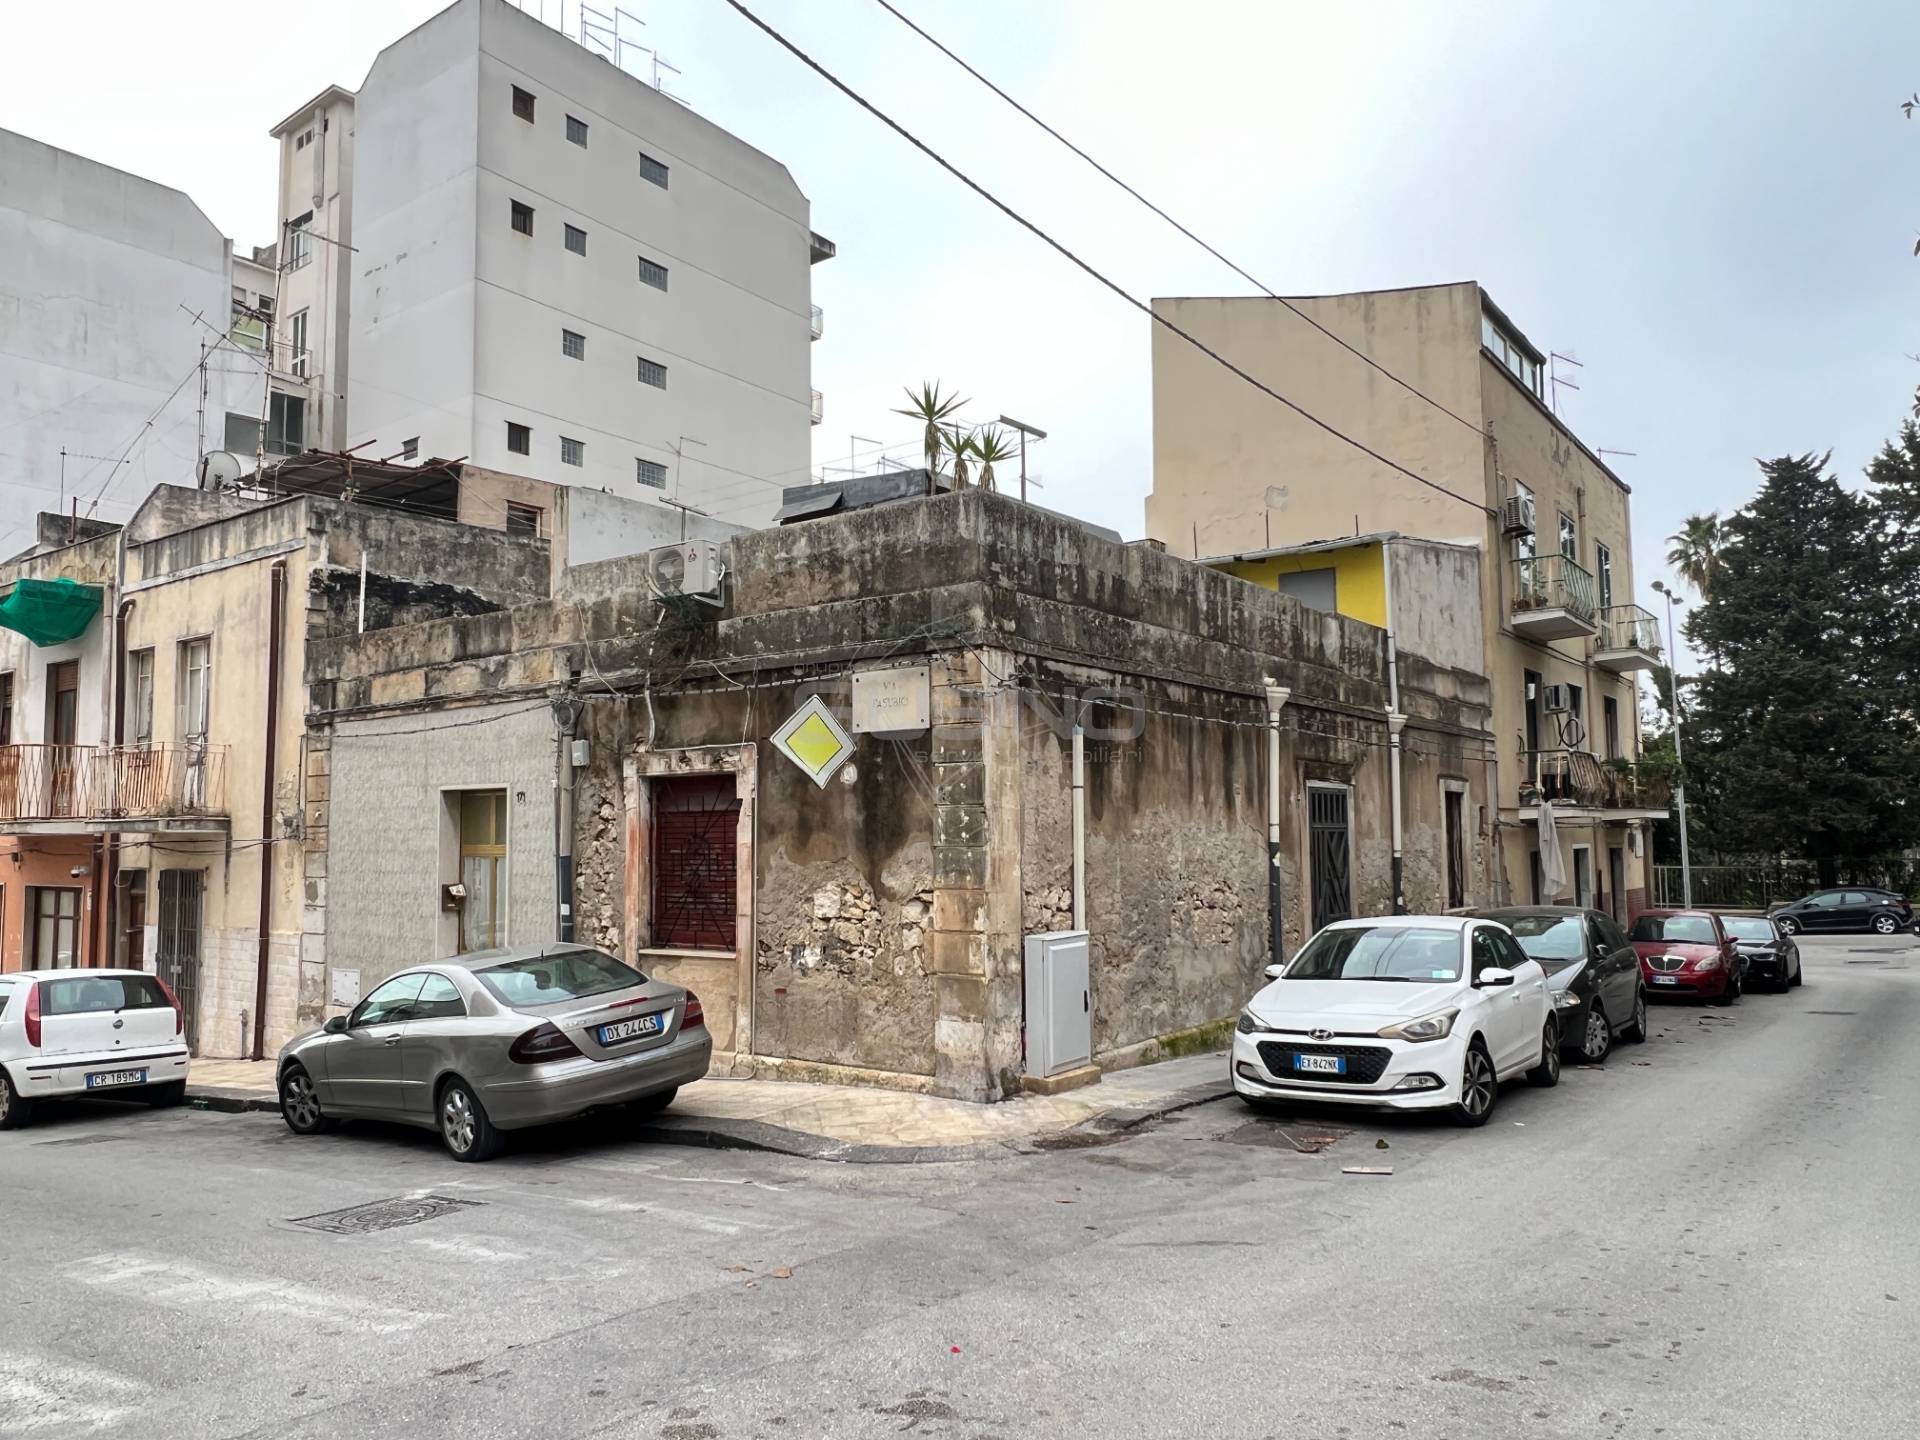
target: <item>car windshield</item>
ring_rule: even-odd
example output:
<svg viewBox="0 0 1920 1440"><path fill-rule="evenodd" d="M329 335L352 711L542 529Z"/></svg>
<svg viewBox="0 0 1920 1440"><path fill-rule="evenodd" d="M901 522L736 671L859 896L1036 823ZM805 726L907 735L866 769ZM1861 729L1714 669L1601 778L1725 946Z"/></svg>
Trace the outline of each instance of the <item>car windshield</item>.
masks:
<svg viewBox="0 0 1920 1440"><path fill-rule="evenodd" d="M1734 917L1725 917L1723 922L1728 933L1737 940L1770 944L1776 937L1772 923L1765 919Z"/></svg>
<svg viewBox="0 0 1920 1440"><path fill-rule="evenodd" d="M497 998L511 1006L536 1006L592 996L645 984L648 977L613 957L590 949L571 949L498 963L476 971L476 977Z"/></svg>
<svg viewBox="0 0 1920 1440"><path fill-rule="evenodd" d="M1715 944L1716 938L1711 920L1704 916L1689 915L1669 916L1641 915L1634 923L1631 934L1631 940L1645 942L1664 942L1687 944Z"/></svg>
<svg viewBox="0 0 1920 1440"><path fill-rule="evenodd" d="M1284 980L1365 980L1425 983L1458 980L1460 972L1461 935L1457 930L1404 927L1356 927L1325 929L1304 947L1285 971Z"/></svg>
<svg viewBox="0 0 1920 1440"><path fill-rule="evenodd" d="M1577 916L1534 916L1520 915L1507 918L1503 922L1518 940L1522 948L1530 957L1543 961L1561 961L1581 959L1586 955L1583 921Z"/></svg>

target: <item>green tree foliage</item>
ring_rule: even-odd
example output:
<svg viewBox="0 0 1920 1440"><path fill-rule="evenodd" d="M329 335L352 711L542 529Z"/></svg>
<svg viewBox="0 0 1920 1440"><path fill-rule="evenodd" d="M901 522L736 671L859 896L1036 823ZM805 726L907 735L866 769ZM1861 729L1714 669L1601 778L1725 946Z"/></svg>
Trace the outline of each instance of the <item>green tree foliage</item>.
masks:
<svg viewBox="0 0 1920 1440"><path fill-rule="evenodd" d="M1912 709L1902 723L1880 650L1888 634L1888 575L1876 534L1881 506L1845 490L1826 472L1827 456L1808 455L1762 461L1763 485L1755 500L1721 525L1712 588L1687 623L1688 636L1720 662L1690 684L1685 717L1690 802L1698 795L1715 848L1797 855L1817 862L1825 878L1898 849L1907 841L1903 797L1912 766Z"/></svg>
<svg viewBox="0 0 1920 1440"><path fill-rule="evenodd" d="M1920 808L1920 426L1909 420L1867 468L1873 524L1872 543L1880 571L1880 597L1874 629L1869 633L1868 671L1885 707L1889 726L1900 741L1898 755L1905 764L1904 793L1917 798L1911 809ZM1908 840L1920 843L1920 814L1908 821Z"/></svg>

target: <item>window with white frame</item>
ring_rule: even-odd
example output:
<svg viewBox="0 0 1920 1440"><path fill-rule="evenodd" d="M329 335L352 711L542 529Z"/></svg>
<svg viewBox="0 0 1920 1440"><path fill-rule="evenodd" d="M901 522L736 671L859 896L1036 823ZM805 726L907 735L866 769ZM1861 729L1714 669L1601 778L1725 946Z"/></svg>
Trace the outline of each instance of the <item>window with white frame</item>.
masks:
<svg viewBox="0 0 1920 1440"><path fill-rule="evenodd" d="M639 484L650 488L665 489L667 481L667 467L662 463L636 457L636 477Z"/></svg>
<svg viewBox="0 0 1920 1440"><path fill-rule="evenodd" d="M1562 511L1558 517L1558 549L1566 559L1578 561L1578 546L1577 525L1574 517Z"/></svg>
<svg viewBox="0 0 1920 1440"><path fill-rule="evenodd" d="M563 464L574 466L584 466L584 442L578 439L563 436L560 440L560 457Z"/></svg>
<svg viewBox="0 0 1920 1440"><path fill-rule="evenodd" d="M288 367L292 374L304 378L308 376L310 369L310 359L307 342L308 338L308 311L304 308L291 315L289 323L289 344Z"/></svg>
<svg viewBox="0 0 1920 1440"><path fill-rule="evenodd" d="M1532 350L1489 312L1482 311L1482 344L1510 373L1538 397L1544 397L1544 380L1542 362Z"/></svg>
<svg viewBox="0 0 1920 1440"><path fill-rule="evenodd" d="M640 382L663 390L667 388L667 380L668 366L644 357L638 357L638 373L637 377Z"/></svg>
<svg viewBox="0 0 1920 1440"><path fill-rule="evenodd" d="M209 732L210 714L210 692L211 639L203 636L179 642L177 719L180 738L185 743L204 743Z"/></svg>
<svg viewBox="0 0 1920 1440"><path fill-rule="evenodd" d="M664 291L669 289L669 272L667 267L643 256L638 259L639 278L642 283Z"/></svg>
<svg viewBox="0 0 1920 1440"><path fill-rule="evenodd" d="M584 334L563 328L562 335L562 348L564 357L576 360L584 360L586 341Z"/></svg>
<svg viewBox="0 0 1920 1440"><path fill-rule="evenodd" d="M1613 584L1611 551L1605 544L1597 542L1595 549L1599 604L1602 610L1611 608L1613 604Z"/></svg>

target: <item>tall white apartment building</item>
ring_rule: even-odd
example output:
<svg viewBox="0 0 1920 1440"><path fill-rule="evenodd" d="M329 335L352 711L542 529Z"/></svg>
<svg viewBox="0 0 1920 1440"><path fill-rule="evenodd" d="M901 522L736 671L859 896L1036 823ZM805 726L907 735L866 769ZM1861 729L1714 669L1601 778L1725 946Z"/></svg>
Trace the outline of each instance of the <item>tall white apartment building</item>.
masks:
<svg viewBox="0 0 1920 1440"><path fill-rule="evenodd" d="M784 166L502 0L460 0L379 53L343 124L327 128L351 175L350 206L329 219L349 241L350 297L328 384L345 380L347 442L368 454L461 457L496 470L633 497L675 499L727 520L763 522L810 466L810 425L819 421L808 350L820 324L811 303L810 266L834 250L810 229L809 204Z"/></svg>

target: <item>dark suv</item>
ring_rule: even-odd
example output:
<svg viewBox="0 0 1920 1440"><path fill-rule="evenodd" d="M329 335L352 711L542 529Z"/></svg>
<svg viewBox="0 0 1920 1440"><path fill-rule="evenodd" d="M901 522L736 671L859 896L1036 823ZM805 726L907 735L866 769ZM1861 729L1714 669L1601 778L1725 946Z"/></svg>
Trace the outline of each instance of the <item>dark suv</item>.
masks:
<svg viewBox="0 0 1920 1440"><path fill-rule="evenodd" d="M1893 892L1875 887L1856 886L1823 890L1770 911L1770 918L1788 935L1804 932L1869 932L1888 936L1914 928L1914 913L1907 899Z"/></svg>

